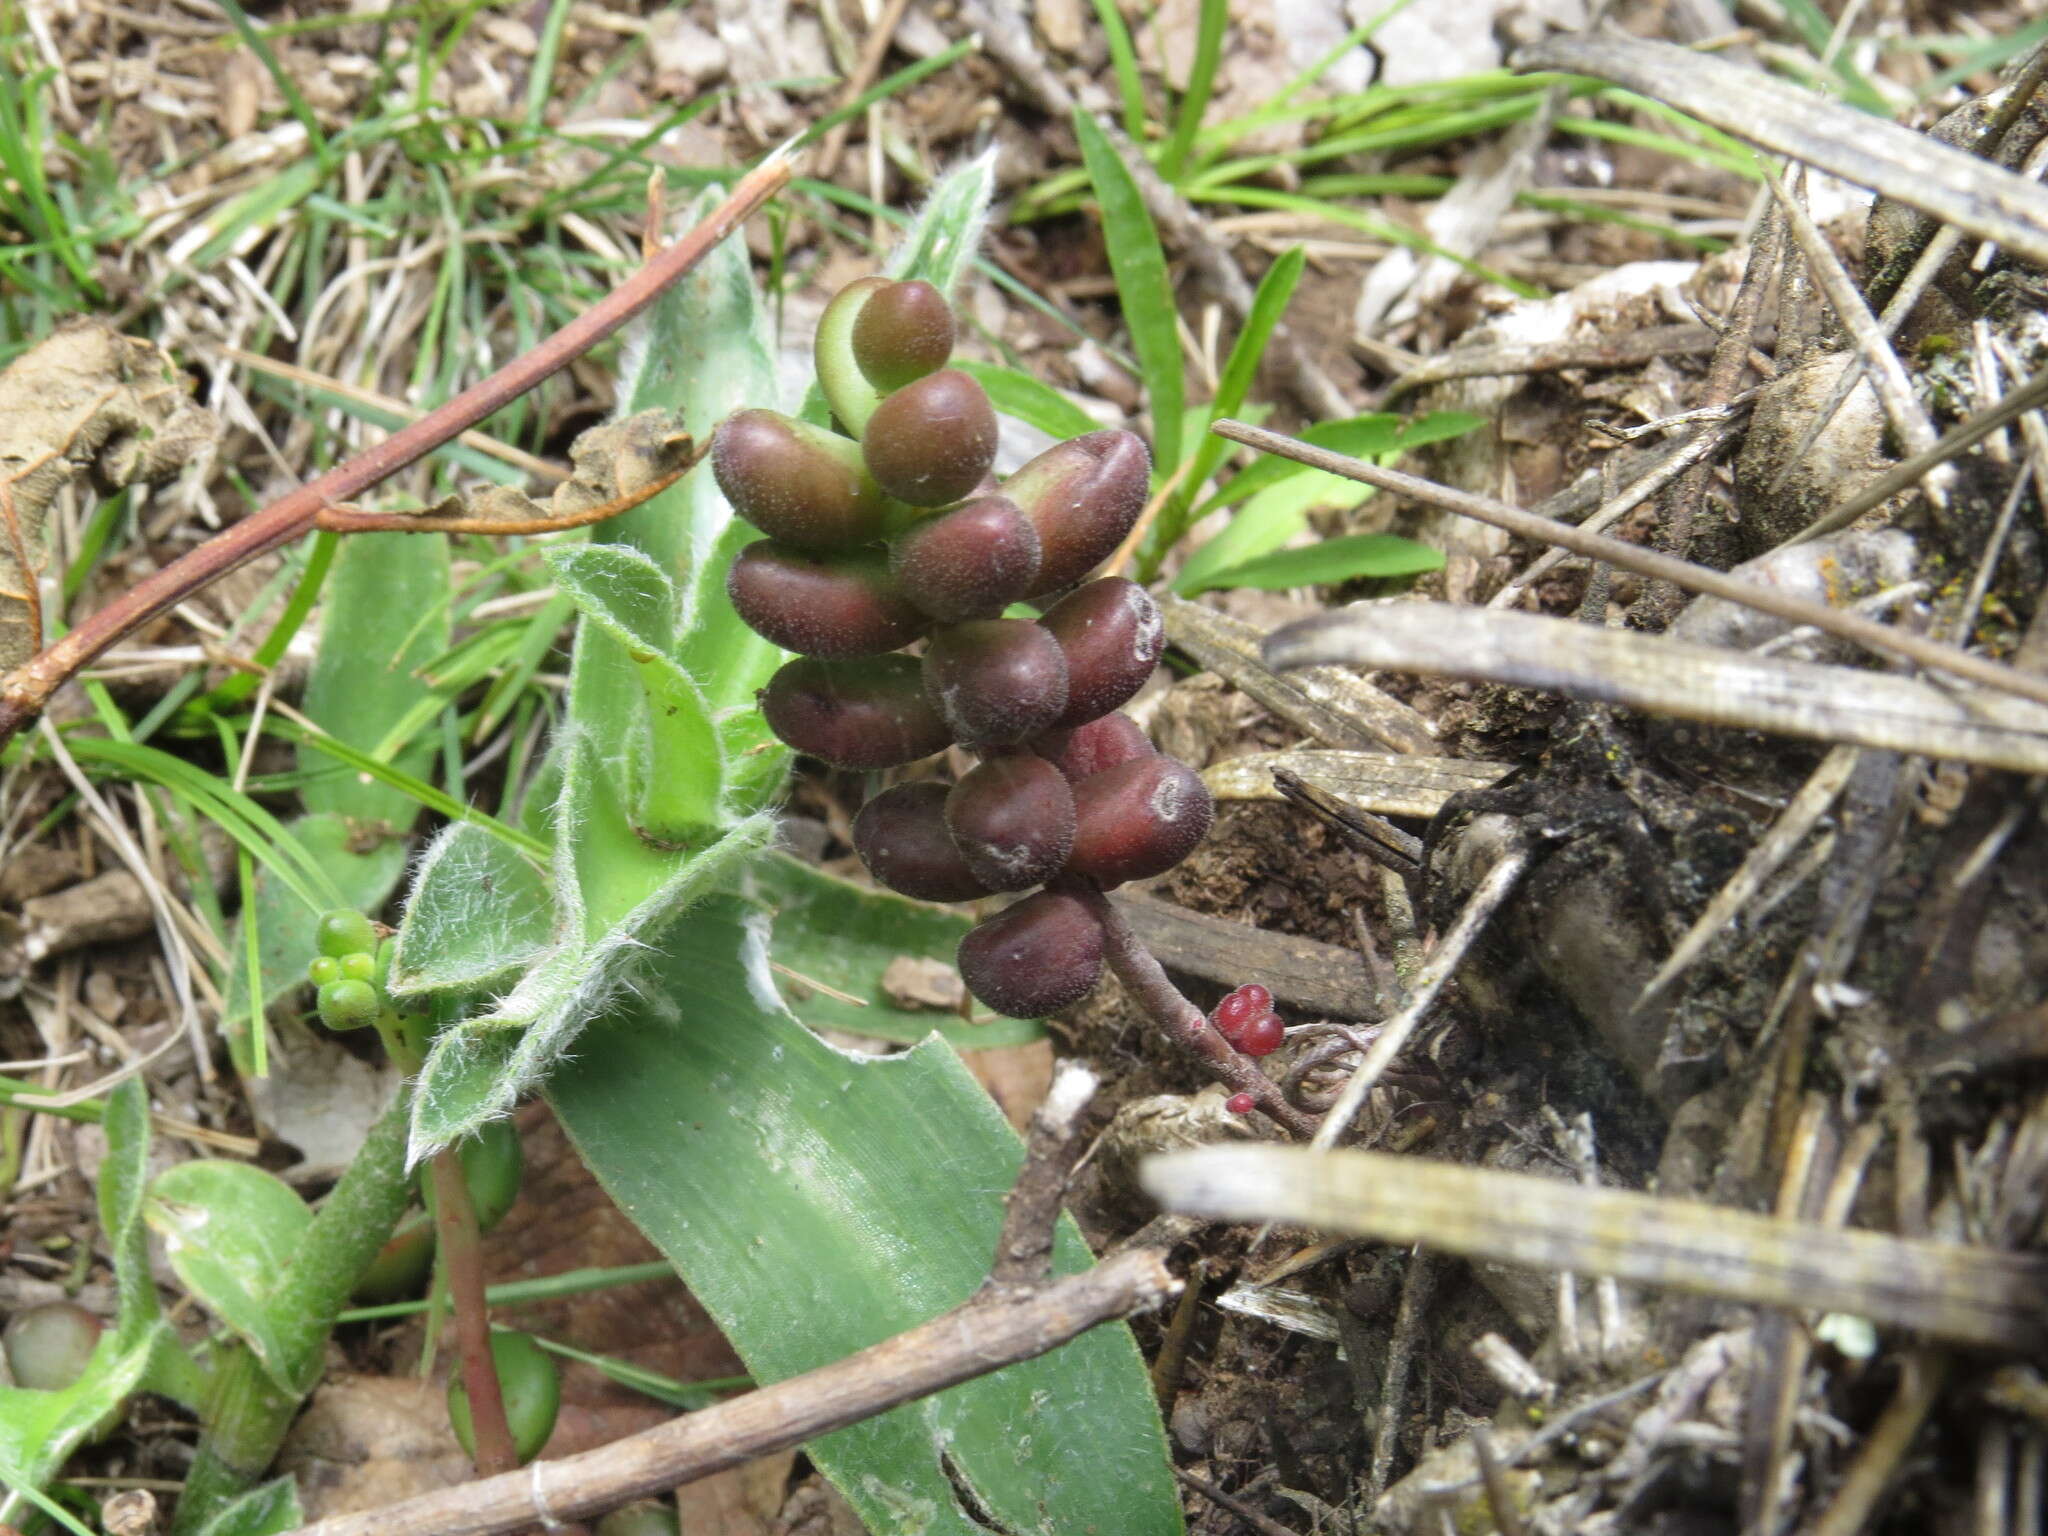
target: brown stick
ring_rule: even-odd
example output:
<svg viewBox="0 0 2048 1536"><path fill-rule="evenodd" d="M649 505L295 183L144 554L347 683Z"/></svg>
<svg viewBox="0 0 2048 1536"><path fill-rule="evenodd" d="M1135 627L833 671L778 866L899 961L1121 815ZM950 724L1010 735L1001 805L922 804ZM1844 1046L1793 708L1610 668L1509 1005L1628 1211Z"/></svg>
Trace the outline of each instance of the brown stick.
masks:
<svg viewBox="0 0 2048 1536"><path fill-rule="evenodd" d="M469 1405L474 1466L480 1475L513 1471L519 1463L492 1354L479 1231L457 1149L452 1146L435 1155L429 1164L435 1193L435 1217L440 1253L454 1310L461 1373Z"/></svg>
<svg viewBox="0 0 2048 1536"><path fill-rule="evenodd" d="M1201 1012L1175 988L1157 959L1132 930L1122 913L1098 890L1076 891L1090 907L1106 931L1106 954L1112 970L1150 1016L1215 1077L1233 1090L1250 1094L1259 1108L1298 1137L1313 1136L1318 1123L1288 1102L1276 1084L1225 1040Z"/></svg>
<svg viewBox="0 0 2048 1536"><path fill-rule="evenodd" d="M530 351L414 423L287 495L154 573L0 681L0 746L36 717L59 687L126 635L231 570L302 535L314 526L322 508L345 501L411 464L489 416L589 350L653 302L787 182L792 171L787 159L775 154L741 180L716 211L608 295Z"/></svg>
<svg viewBox="0 0 2048 1536"><path fill-rule="evenodd" d="M1050 1351L1095 1326L1154 1306L1172 1296L1178 1285L1154 1250L1136 1250L1113 1256L1092 1269L1042 1287L993 1289L932 1321L829 1365L571 1458L531 1464L526 1469L299 1528L298 1536L499 1536L522 1526L580 1519L804 1442L899 1405Z"/></svg>
<svg viewBox="0 0 2048 1536"><path fill-rule="evenodd" d="M1487 523L1523 537L1548 542L1589 557L1821 630L1875 650L2000 691L2048 704L2048 678L2029 674L1925 637L1637 546L1533 515L1496 500L1459 491L1414 476L1373 465L1237 421L1222 420L1211 429L1232 440Z"/></svg>
<svg viewBox="0 0 2048 1536"><path fill-rule="evenodd" d="M997 1287L1043 1282L1050 1274L1057 1220L1067 1184L1087 1142L1080 1134L1081 1115L1099 1083L1094 1072L1071 1058L1058 1063L1049 1091L1030 1122L1024 1166L1009 1194L988 1286Z"/></svg>

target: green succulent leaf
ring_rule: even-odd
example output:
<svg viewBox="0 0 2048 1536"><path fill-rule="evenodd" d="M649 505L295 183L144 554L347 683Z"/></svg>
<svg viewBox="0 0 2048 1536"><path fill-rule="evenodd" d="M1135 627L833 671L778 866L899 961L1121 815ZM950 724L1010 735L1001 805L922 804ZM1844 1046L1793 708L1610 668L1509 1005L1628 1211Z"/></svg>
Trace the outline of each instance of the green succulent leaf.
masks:
<svg viewBox="0 0 2048 1536"><path fill-rule="evenodd" d="M949 965L972 921L956 909L929 904L841 879L784 854L773 854L748 866L741 889L769 914L771 959L788 970L778 981L789 1007L806 1026L913 1044L936 1032L961 1051L1029 1043L1045 1035L1039 1023L998 1017L970 1025L956 1015L900 1007L882 990L883 973L899 957L938 959ZM804 985L804 978L824 984L830 992Z"/></svg>
<svg viewBox="0 0 2048 1536"><path fill-rule="evenodd" d="M764 925L740 903L714 898L669 931L632 994L595 1024L551 1079L546 1093L592 1172L679 1269L760 1381L780 1380L886 1338L965 1300L987 1276L1007 1190L1022 1160L1018 1140L950 1048L936 1038L893 1058L841 1053L805 1030L778 1004ZM806 1447L875 1533L976 1536L998 1531L1174 1536L1182 1527L1157 1409L1131 1334L1120 1325L1096 1330L1058 1351L825 1437ZM1075 1229L1062 1223L1055 1267L1068 1273L1090 1262ZM955 1486L970 1488L978 1511L965 1509Z"/></svg>
<svg viewBox="0 0 2048 1536"><path fill-rule="evenodd" d="M162 1240L168 1260L184 1286L246 1344L281 1391L295 1395L298 1383L280 1332L276 1298L293 1261L300 1254L313 1215L302 1199L280 1179L250 1164L212 1159L179 1164L159 1176L150 1187L143 1218Z"/></svg>
<svg viewBox="0 0 2048 1536"><path fill-rule="evenodd" d="M443 829L421 859L399 928L387 986L396 995L489 988L537 960L553 939L553 896L545 873L526 855L473 824L455 823Z"/></svg>

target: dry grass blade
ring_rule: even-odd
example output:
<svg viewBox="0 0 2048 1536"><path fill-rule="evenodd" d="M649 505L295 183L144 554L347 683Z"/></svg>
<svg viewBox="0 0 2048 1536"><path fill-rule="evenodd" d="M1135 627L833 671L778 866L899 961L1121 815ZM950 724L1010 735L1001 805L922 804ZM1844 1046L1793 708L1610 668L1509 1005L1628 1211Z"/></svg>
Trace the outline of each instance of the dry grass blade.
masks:
<svg viewBox="0 0 2048 1536"><path fill-rule="evenodd" d="M1736 871L1709 902L1658 971L1645 986L1635 1006L1638 1011L1648 1008L1678 976L1700 957L1717 934L1737 918L1815 826L1846 785L1860 755L1855 748L1839 747L1824 759Z"/></svg>
<svg viewBox="0 0 2048 1536"><path fill-rule="evenodd" d="M1634 545L1532 515L1491 498L1477 496L1316 447L1241 422L1225 420L1212 429L1232 440L1470 517L1527 538L1545 541L1685 589L1710 594L1996 690L2048 704L2048 678L2036 677L1947 645ZM2001 404L2000 411L2030 393L2031 385Z"/></svg>
<svg viewBox="0 0 2048 1536"><path fill-rule="evenodd" d="M1283 719L1295 725L1328 747L1365 750L1383 745L1401 753L1426 754L1437 748L1433 729L1419 711L1358 679L1333 670L1281 677L1259 653L1260 635L1253 626L1216 610L1166 594L1159 599L1169 642Z"/></svg>
<svg viewBox="0 0 2048 1536"><path fill-rule="evenodd" d="M1283 800L1287 798L1273 783L1276 771L1291 772L1318 789L1355 808L1385 816L1432 818L1454 794L1489 788L1510 770L1510 765L1472 760L1309 749L1254 753L1218 763L1203 771L1203 780L1217 800Z"/></svg>
<svg viewBox="0 0 2048 1536"><path fill-rule="evenodd" d="M1667 104L1763 148L1799 160L1929 214L1982 239L1996 241L2036 264L2048 264L2048 191L2018 175L1925 136L1716 57L1667 44L1603 34L1554 37L1519 50L1511 61L1518 69L1567 71L1607 80Z"/></svg>
<svg viewBox="0 0 2048 1536"><path fill-rule="evenodd" d="M2048 1278L2048 1260L2037 1254L1907 1239L1865 1230L1840 1230L1710 1205L1378 1153L1275 1147L1215 1147L1152 1157L1141 1168L1141 1183L1167 1209L1237 1221L1275 1220L1535 1268L1571 1271L1760 1305L1840 1311L1963 1345L2032 1351L2048 1341L2048 1326L2037 1301Z"/></svg>
<svg viewBox="0 0 2048 1536"><path fill-rule="evenodd" d="M1289 625L1268 640L1267 655L1279 667L1339 664L1463 677L1544 689L1674 717L1816 740L1875 747L2033 773L2048 772L2048 711L2032 703L1906 676L1733 652L1656 635L1592 628L1562 619L1437 604L1394 602L1356 607Z"/></svg>

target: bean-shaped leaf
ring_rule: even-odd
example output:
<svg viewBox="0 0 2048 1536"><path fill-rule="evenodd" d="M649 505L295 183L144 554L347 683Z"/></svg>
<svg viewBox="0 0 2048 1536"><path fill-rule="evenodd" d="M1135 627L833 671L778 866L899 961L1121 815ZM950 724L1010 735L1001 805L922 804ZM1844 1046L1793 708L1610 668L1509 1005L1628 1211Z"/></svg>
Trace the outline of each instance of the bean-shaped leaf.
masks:
<svg viewBox="0 0 2048 1536"><path fill-rule="evenodd" d="M296 1394L273 1302L292 1262L299 1253L313 1214L290 1186L254 1165L220 1160L201 1160L175 1165L152 1182L144 1212L147 1223L162 1239L168 1260L186 1289L247 1344L282 1392Z"/></svg>

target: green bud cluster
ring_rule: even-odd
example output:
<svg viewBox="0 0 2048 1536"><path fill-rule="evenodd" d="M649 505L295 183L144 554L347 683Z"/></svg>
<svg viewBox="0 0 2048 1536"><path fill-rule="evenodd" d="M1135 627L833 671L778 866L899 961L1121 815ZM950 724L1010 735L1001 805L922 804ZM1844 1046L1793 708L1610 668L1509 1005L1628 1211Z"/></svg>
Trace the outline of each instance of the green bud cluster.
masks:
<svg viewBox="0 0 2048 1536"><path fill-rule="evenodd" d="M891 769L960 744L984 758L956 784L906 783L873 797L854 820L854 844L874 878L904 894L940 902L1042 888L971 930L959 953L962 975L977 998L1000 1013L1033 1018L1078 1001L1101 976L1104 934L1078 889L1152 877L1180 862L1208 831L1213 805L1198 775L1156 751L1120 709L1153 671L1165 644L1160 612L1140 586L1114 576L1080 584L1128 535L1147 499L1150 454L1132 432L1105 430L1056 444L999 484L993 480L996 416L978 382L948 365L955 335L950 307L931 284L870 277L847 286L827 305L815 341L816 374L841 431L835 433L765 410L742 411L719 426L710 450L714 475L736 510L770 537L738 555L727 578L734 608L755 631L798 655L775 675L759 699L768 726L789 746L843 768ZM1064 593L1036 622L1004 616L1014 602Z"/></svg>

